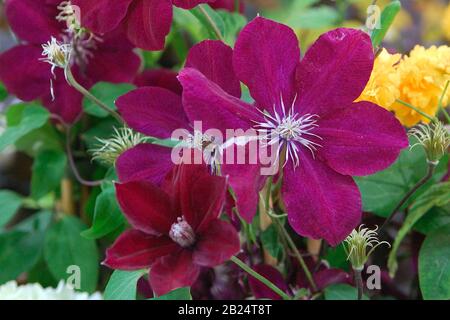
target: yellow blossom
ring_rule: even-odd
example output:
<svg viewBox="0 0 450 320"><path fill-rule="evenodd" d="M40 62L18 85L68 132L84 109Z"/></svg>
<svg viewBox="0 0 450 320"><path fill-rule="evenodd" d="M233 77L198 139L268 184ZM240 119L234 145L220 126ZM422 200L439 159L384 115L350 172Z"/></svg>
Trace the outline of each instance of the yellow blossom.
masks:
<svg viewBox="0 0 450 320"><path fill-rule="evenodd" d="M397 71L397 65L401 58L401 54L391 54L384 48L375 61L374 67L369 81L365 89L362 94L358 99L358 101L364 100L365 101L369 101L381 106L389 110L390 108L400 96L400 76Z"/></svg>
<svg viewBox="0 0 450 320"><path fill-rule="evenodd" d="M446 46L437 47L433 46L428 49L417 45L410 53L409 56L405 56L401 59L399 54L390 55L386 50L383 50L376 60L371 77L364 91L358 100L363 100L370 101L383 107L388 110L395 112L396 117L406 126L410 127L415 125L421 121L426 123L430 121L421 115L416 111L396 101L400 100L409 104L419 109L430 116L434 116L438 110L439 100L444 90L446 82L450 79L450 47ZM448 103L450 96L450 91L443 100L444 107Z"/></svg>
<svg viewBox="0 0 450 320"><path fill-rule="evenodd" d="M409 56L403 58L398 67L398 72L400 76L400 100L408 103L418 108L425 113L431 116L435 115L438 109L438 104L446 83L450 78L450 47L444 46L439 47L433 46L428 49L417 45L411 52ZM430 121L415 111L397 102L392 105L389 109L394 111L397 117L405 126L412 126L421 121L426 123ZM442 102L446 105L448 101L449 93Z"/></svg>

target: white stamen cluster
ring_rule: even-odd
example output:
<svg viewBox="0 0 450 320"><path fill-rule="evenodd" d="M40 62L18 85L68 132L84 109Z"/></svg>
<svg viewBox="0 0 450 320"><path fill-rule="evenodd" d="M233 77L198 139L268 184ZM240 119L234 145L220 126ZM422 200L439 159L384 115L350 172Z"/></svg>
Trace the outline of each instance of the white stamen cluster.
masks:
<svg viewBox="0 0 450 320"><path fill-rule="evenodd" d="M52 66L51 70L54 75L54 69L58 67L65 69L69 65L72 51L72 47L70 44L59 42L56 38L52 37L51 40L41 46L43 50L42 54L45 58L40 59L48 63Z"/></svg>
<svg viewBox="0 0 450 320"><path fill-rule="evenodd" d="M317 126L318 116L313 114L300 115L294 112L295 98L288 112L287 111L282 97L281 102L282 114L277 113L276 106L273 107L273 116L266 112L262 112L266 121L257 123L258 132L263 134L262 139L270 146L278 144L277 157L279 157L283 148L286 147L286 159L285 166L288 160L294 161L294 167L299 166L300 161L299 156L300 146L306 147L314 157L314 153L321 145L311 140L314 137L320 139L322 138L312 132Z"/></svg>
<svg viewBox="0 0 450 320"><path fill-rule="evenodd" d="M214 142L214 138L197 130L195 130L193 134L189 134L185 142L182 142L181 145L191 148L203 151L203 158L205 162L209 165L213 174L220 174L220 167L221 149L219 145Z"/></svg>
<svg viewBox="0 0 450 320"><path fill-rule="evenodd" d="M364 266L375 249L382 244L386 244L390 247L389 243L385 241L379 241L377 232L378 226L373 231L368 228L363 228L365 225L361 225L357 230L353 230L349 236L345 239L344 248L346 252L347 256L347 260L349 260L352 265L353 269L360 271L363 270Z"/></svg>
<svg viewBox="0 0 450 320"><path fill-rule="evenodd" d="M141 134L133 131L131 128L119 128L121 129L114 128L114 135L108 139L104 139L96 138L99 143L99 147L95 149L89 150L93 155L93 159L98 160L108 165L114 165L119 156L127 150L147 141L147 138Z"/></svg>

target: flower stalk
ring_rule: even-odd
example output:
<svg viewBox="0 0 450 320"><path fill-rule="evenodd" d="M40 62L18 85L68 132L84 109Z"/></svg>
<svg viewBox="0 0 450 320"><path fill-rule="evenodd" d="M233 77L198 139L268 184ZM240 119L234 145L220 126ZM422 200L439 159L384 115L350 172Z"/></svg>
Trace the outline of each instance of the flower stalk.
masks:
<svg viewBox="0 0 450 320"><path fill-rule="evenodd" d="M246 272L264 284L274 292L280 296L284 300L291 300L291 297L265 277L255 271L241 260L235 256L232 256L230 260L233 262Z"/></svg>
<svg viewBox="0 0 450 320"><path fill-rule="evenodd" d="M92 94L80 84L77 82L72 73L69 67L67 67L66 70L66 76L68 83L87 98L99 106L99 107L107 112L113 116L118 122L123 123L124 123L124 121L120 115L115 111L111 109L105 104L100 100Z"/></svg>

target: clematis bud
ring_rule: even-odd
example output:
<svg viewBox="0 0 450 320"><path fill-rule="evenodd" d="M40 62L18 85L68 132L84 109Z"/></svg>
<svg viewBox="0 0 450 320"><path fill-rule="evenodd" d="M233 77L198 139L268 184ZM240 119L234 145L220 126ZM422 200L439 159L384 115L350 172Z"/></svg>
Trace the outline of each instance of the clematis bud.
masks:
<svg viewBox="0 0 450 320"><path fill-rule="evenodd" d="M99 144L98 148L90 150L92 154L94 159L98 160L108 165L114 165L116 161L123 152L136 146L147 141L146 137L139 133L134 132L131 128L119 128L121 129L114 128L114 134L111 138L107 139L103 139L97 138Z"/></svg>
<svg viewBox="0 0 450 320"><path fill-rule="evenodd" d="M447 151L450 145L450 135L448 131L440 121L436 120L426 125L420 125L417 127L410 130L410 135L416 138L418 142L410 147L412 148L420 144L425 150L428 162L431 164L437 165L442 157Z"/></svg>
<svg viewBox="0 0 450 320"><path fill-rule="evenodd" d="M183 217L178 217L177 222L172 224L169 234L169 235L171 239L182 247L186 248L192 246L195 242L195 234L191 226L185 221Z"/></svg>
<svg viewBox="0 0 450 320"><path fill-rule="evenodd" d="M373 231L368 228L363 228L364 225L361 225L358 229L353 230L349 236L345 239L344 244L344 249L347 255L347 260L349 260L354 270L358 271L362 271L368 259L375 249L382 244L386 244L390 247L389 243L385 241L379 241L377 232L378 226Z"/></svg>

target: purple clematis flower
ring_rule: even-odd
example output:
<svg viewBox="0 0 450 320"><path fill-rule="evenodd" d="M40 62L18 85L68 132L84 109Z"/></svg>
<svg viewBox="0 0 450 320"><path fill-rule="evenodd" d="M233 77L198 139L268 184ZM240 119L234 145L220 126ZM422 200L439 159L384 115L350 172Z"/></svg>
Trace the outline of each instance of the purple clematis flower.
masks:
<svg viewBox="0 0 450 320"><path fill-rule="evenodd" d="M291 29L284 25L259 17L246 26L238 37L232 57L234 67L224 71L229 78L236 77L247 85L256 103L252 105L237 100L227 86L219 86L197 66L189 64L180 72L179 79L183 87L183 105L190 120L202 120L204 127L226 129L241 128L245 130L251 128L265 132L264 140L270 144L278 144L278 157L285 160L282 164L283 171L282 195L288 215L288 221L295 231L301 235L313 238L322 238L332 245L338 244L359 224L361 217L361 198L358 188L351 176L369 175L386 168L396 160L401 149L409 146L405 130L392 114L377 105L367 102L354 102L364 88L370 76L374 61L373 49L368 35L360 30L341 28L325 33L311 46L301 61L297 37ZM209 64L221 65L221 57L213 55ZM240 171L245 173L246 167L242 165Z"/></svg>
<svg viewBox="0 0 450 320"><path fill-rule="evenodd" d="M133 48L119 28L101 37L88 33L85 29L70 30L67 22L71 21L76 25L76 17L68 13L70 8L66 1L56 0L5 0L5 12L11 28L22 43L0 55L0 79L11 93L25 101L41 99L43 103L51 112L60 115L65 122L73 122L81 112L82 95L66 83L63 69L55 69L53 75L49 64L43 60L42 51L42 45L54 38L61 42L70 42L74 48L71 58L71 69L78 82L88 88L98 81L104 81L116 83L133 81L140 64L140 58L133 52ZM51 95L50 82L51 78L53 82L54 100Z"/></svg>
<svg viewBox="0 0 450 320"><path fill-rule="evenodd" d="M174 131L178 129L185 129L192 139L191 148L203 150L205 144L212 143L212 138L194 130L193 122L184 112L182 97L176 93L177 87L173 85L173 79L166 71L164 76L159 71L158 76L146 74L139 78L139 84L155 84L155 79L162 78L165 88L157 87L140 87L120 97L116 102L119 111L129 127L148 136L156 137L162 139L169 139ZM228 93L236 104L240 103L241 90L239 81L230 71L232 67L232 49L219 41L206 40L200 43L191 49L186 62L187 66L195 67L211 80L215 85L220 86ZM167 172L172 168L171 149L151 144L141 144L123 153L117 160L116 167L120 181L126 181L138 179L145 179L157 184L161 182ZM256 212L258 200L258 191L262 188L264 180L259 174L259 165L255 164L246 166L246 170L242 171L240 165L224 163L221 166L221 174L228 177L228 181L235 194L237 211L249 222ZM228 151L236 146L232 146L224 150L225 156ZM225 129L221 133L225 137ZM229 205L234 206L234 202Z"/></svg>
<svg viewBox="0 0 450 320"><path fill-rule="evenodd" d="M172 5L185 9L191 9L199 4L206 3L213 3L217 0L114 0L113 3L109 0L72 0L72 3L80 7L82 23L94 32L101 34L109 32L120 25L124 26L129 40L137 47L147 50L160 50L164 48L165 43L165 39L170 30L172 19ZM215 8L221 8L228 9L235 0L222 0Z"/></svg>
<svg viewBox="0 0 450 320"><path fill-rule="evenodd" d="M232 225L219 218L223 208L227 184L225 178L210 175L203 165L183 165L174 167L160 189L147 181L132 181L116 185L116 192L119 203L132 228L124 232L106 252L105 264L113 269L136 270L151 267L149 279L152 288L159 296L177 288L192 285L198 277L202 267L214 267L223 263L240 250L239 235Z"/></svg>

